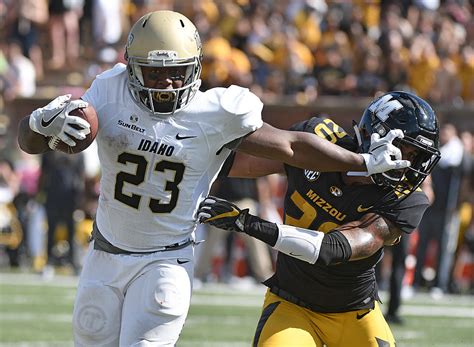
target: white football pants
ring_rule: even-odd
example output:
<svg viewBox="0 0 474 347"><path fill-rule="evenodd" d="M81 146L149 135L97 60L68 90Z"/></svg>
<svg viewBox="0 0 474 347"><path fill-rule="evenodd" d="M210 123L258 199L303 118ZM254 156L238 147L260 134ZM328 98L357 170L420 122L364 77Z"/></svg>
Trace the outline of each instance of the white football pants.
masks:
<svg viewBox="0 0 474 347"><path fill-rule="evenodd" d="M91 242L80 278L74 307L73 324L75 346L141 346L174 346L183 327L188 311L191 297L194 261L194 247L191 245L179 250L159 252L145 255L115 255L93 249Z"/></svg>

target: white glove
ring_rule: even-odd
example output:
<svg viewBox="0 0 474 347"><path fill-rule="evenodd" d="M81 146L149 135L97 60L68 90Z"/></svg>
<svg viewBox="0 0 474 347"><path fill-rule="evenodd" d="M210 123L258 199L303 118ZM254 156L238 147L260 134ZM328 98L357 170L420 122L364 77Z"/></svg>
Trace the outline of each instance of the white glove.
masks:
<svg viewBox="0 0 474 347"><path fill-rule="evenodd" d="M403 138L404 136L403 131L399 129L390 130L388 134L382 138L376 133L372 134L371 139L371 144L368 153L361 154L364 158L367 167L367 171L366 175L369 176L373 174L380 173L395 169L400 169L405 168L411 165L410 161L406 160L402 160L402 154L399 148L395 147L392 143L396 137ZM393 156L396 159L392 159Z"/></svg>
<svg viewBox="0 0 474 347"><path fill-rule="evenodd" d="M68 94L57 97L47 105L32 112L29 119L29 125L32 130L44 136L51 137L57 137L68 145L72 147L77 144L71 137L80 140L86 139L86 135L90 133L90 124L85 120L79 117L68 114L74 109L88 107L88 102L81 100L70 100L72 95Z"/></svg>

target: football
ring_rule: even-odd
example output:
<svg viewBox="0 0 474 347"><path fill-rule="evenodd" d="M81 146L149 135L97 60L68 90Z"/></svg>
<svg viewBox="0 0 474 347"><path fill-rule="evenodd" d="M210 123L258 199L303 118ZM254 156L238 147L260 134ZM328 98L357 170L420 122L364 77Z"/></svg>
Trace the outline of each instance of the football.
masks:
<svg viewBox="0 0 474 347"><path fill-rule="evenodd" d="M54 137L50 139L50 148L52 143L53 142L57 142L55 146L53 145L54 150L63 152L68 154L72 154L81 152L91 145L95 138L97 134L98 128L98 117L96 112L92 105L89 104L86 108L79 108L74 110L69 113L70 115L77 116L87 121L90 125L90 132L84 140L72 139L76 142L76 146L71 147L62 141Z"/></svg>

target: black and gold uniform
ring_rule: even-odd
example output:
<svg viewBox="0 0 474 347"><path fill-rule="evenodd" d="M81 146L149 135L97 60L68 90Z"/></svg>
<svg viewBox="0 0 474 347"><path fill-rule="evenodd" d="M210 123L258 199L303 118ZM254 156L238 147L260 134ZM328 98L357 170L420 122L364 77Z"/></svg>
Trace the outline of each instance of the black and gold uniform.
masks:
<svg viewBox="0 0 474 347"><path fill-rule="evenodd" d="M308 263L282 253L278 254L275 274L263 284L269 287L265 300L264 308L257 330L253 346L324 346L332 347L379 346L394 346L394 340L379 308L374 268L383 256L383 248L369 258L332 265ZM346 223L359 220L367 212L377 213L397 226L405 233L409 234L417 227L425 210L428 206L428 198L419 189L398 203L393 204L393 197L387 189L373 184L345 184L340 173L320 173L285 165L288 182L287 192L285 198L285 224L326 232ZM315 117L294 126L293 130L311 132L345 148L355 151L357 147L355 140L331 120Z"/></svg>
<svg viewBox="0 0 474 347"><path fill-rule="evenodd" d="M394 338L380 310L374 268L383 256L383 243L392 244L400 233L410 233L417 227L428 204L428 199L418 188L440 160L438 122L434 111L426 101L409 92L393 91L380 96L368 105L358 125L354 126L355 140L330 119L314 118L297 124L293 129L317 135L335 144L361 154L369 167L374 162L386 162L388 166L385 172L371 172L370 179L353 178L340 173L323 173L285 166L288 179L288 189L285 198L285 225L269 222L226 200L210 196L200 203L198 221L229 231L243 232L268 244L279 252L275 274L264 283L268 288L262 314L257 327L253 345L263 347L311 346L324 347L368 347L395 346ZM273 162L259 162L248 157L241 168L230 163L233 172L246 175L264 172L278 172L281 167Z"/></svg>

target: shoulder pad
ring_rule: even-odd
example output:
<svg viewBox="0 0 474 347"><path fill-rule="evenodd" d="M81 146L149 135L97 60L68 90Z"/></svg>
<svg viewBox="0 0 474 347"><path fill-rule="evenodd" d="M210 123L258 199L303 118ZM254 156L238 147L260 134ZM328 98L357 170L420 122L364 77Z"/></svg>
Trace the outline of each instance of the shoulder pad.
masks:
<svg viewBox="0 0 474 347"><path fill-rule="evenodd" d="M289 130L294 131L300 131L313 132L313 128L309 130L308 129L309 118L305 120L301 121L292 125Z"/></svg>
<svg viewBox="0 0 474 347"><path fill-rule="evenodd" d="M316 116L318 117L313 117L302 123L300 123L301 130L306 132L313 133L320 137L338 145L339 146L351 151L356 151L357 147L356 143L353 138L354 137L348 135L342 127L341 127L331 119L324 116Z"/></svg>
<svg viewBox="0 0 474 347"><path fill-rule="evenodd" d="M261 103L260 99L246 88L239 87L239 86L232 85L225 90L220 99L220 103L224 110L232 114L240 115L248 113L253 110L259 107Z"/></svg>
<svg viewBox="0 0 474 347"><path fill-rule="evenodd" d="M114 77L120 74L126 70L126 65L125 65L122 63L117 63L113 68L105 71L96 76L97 79L106 79Z"/></svg>

